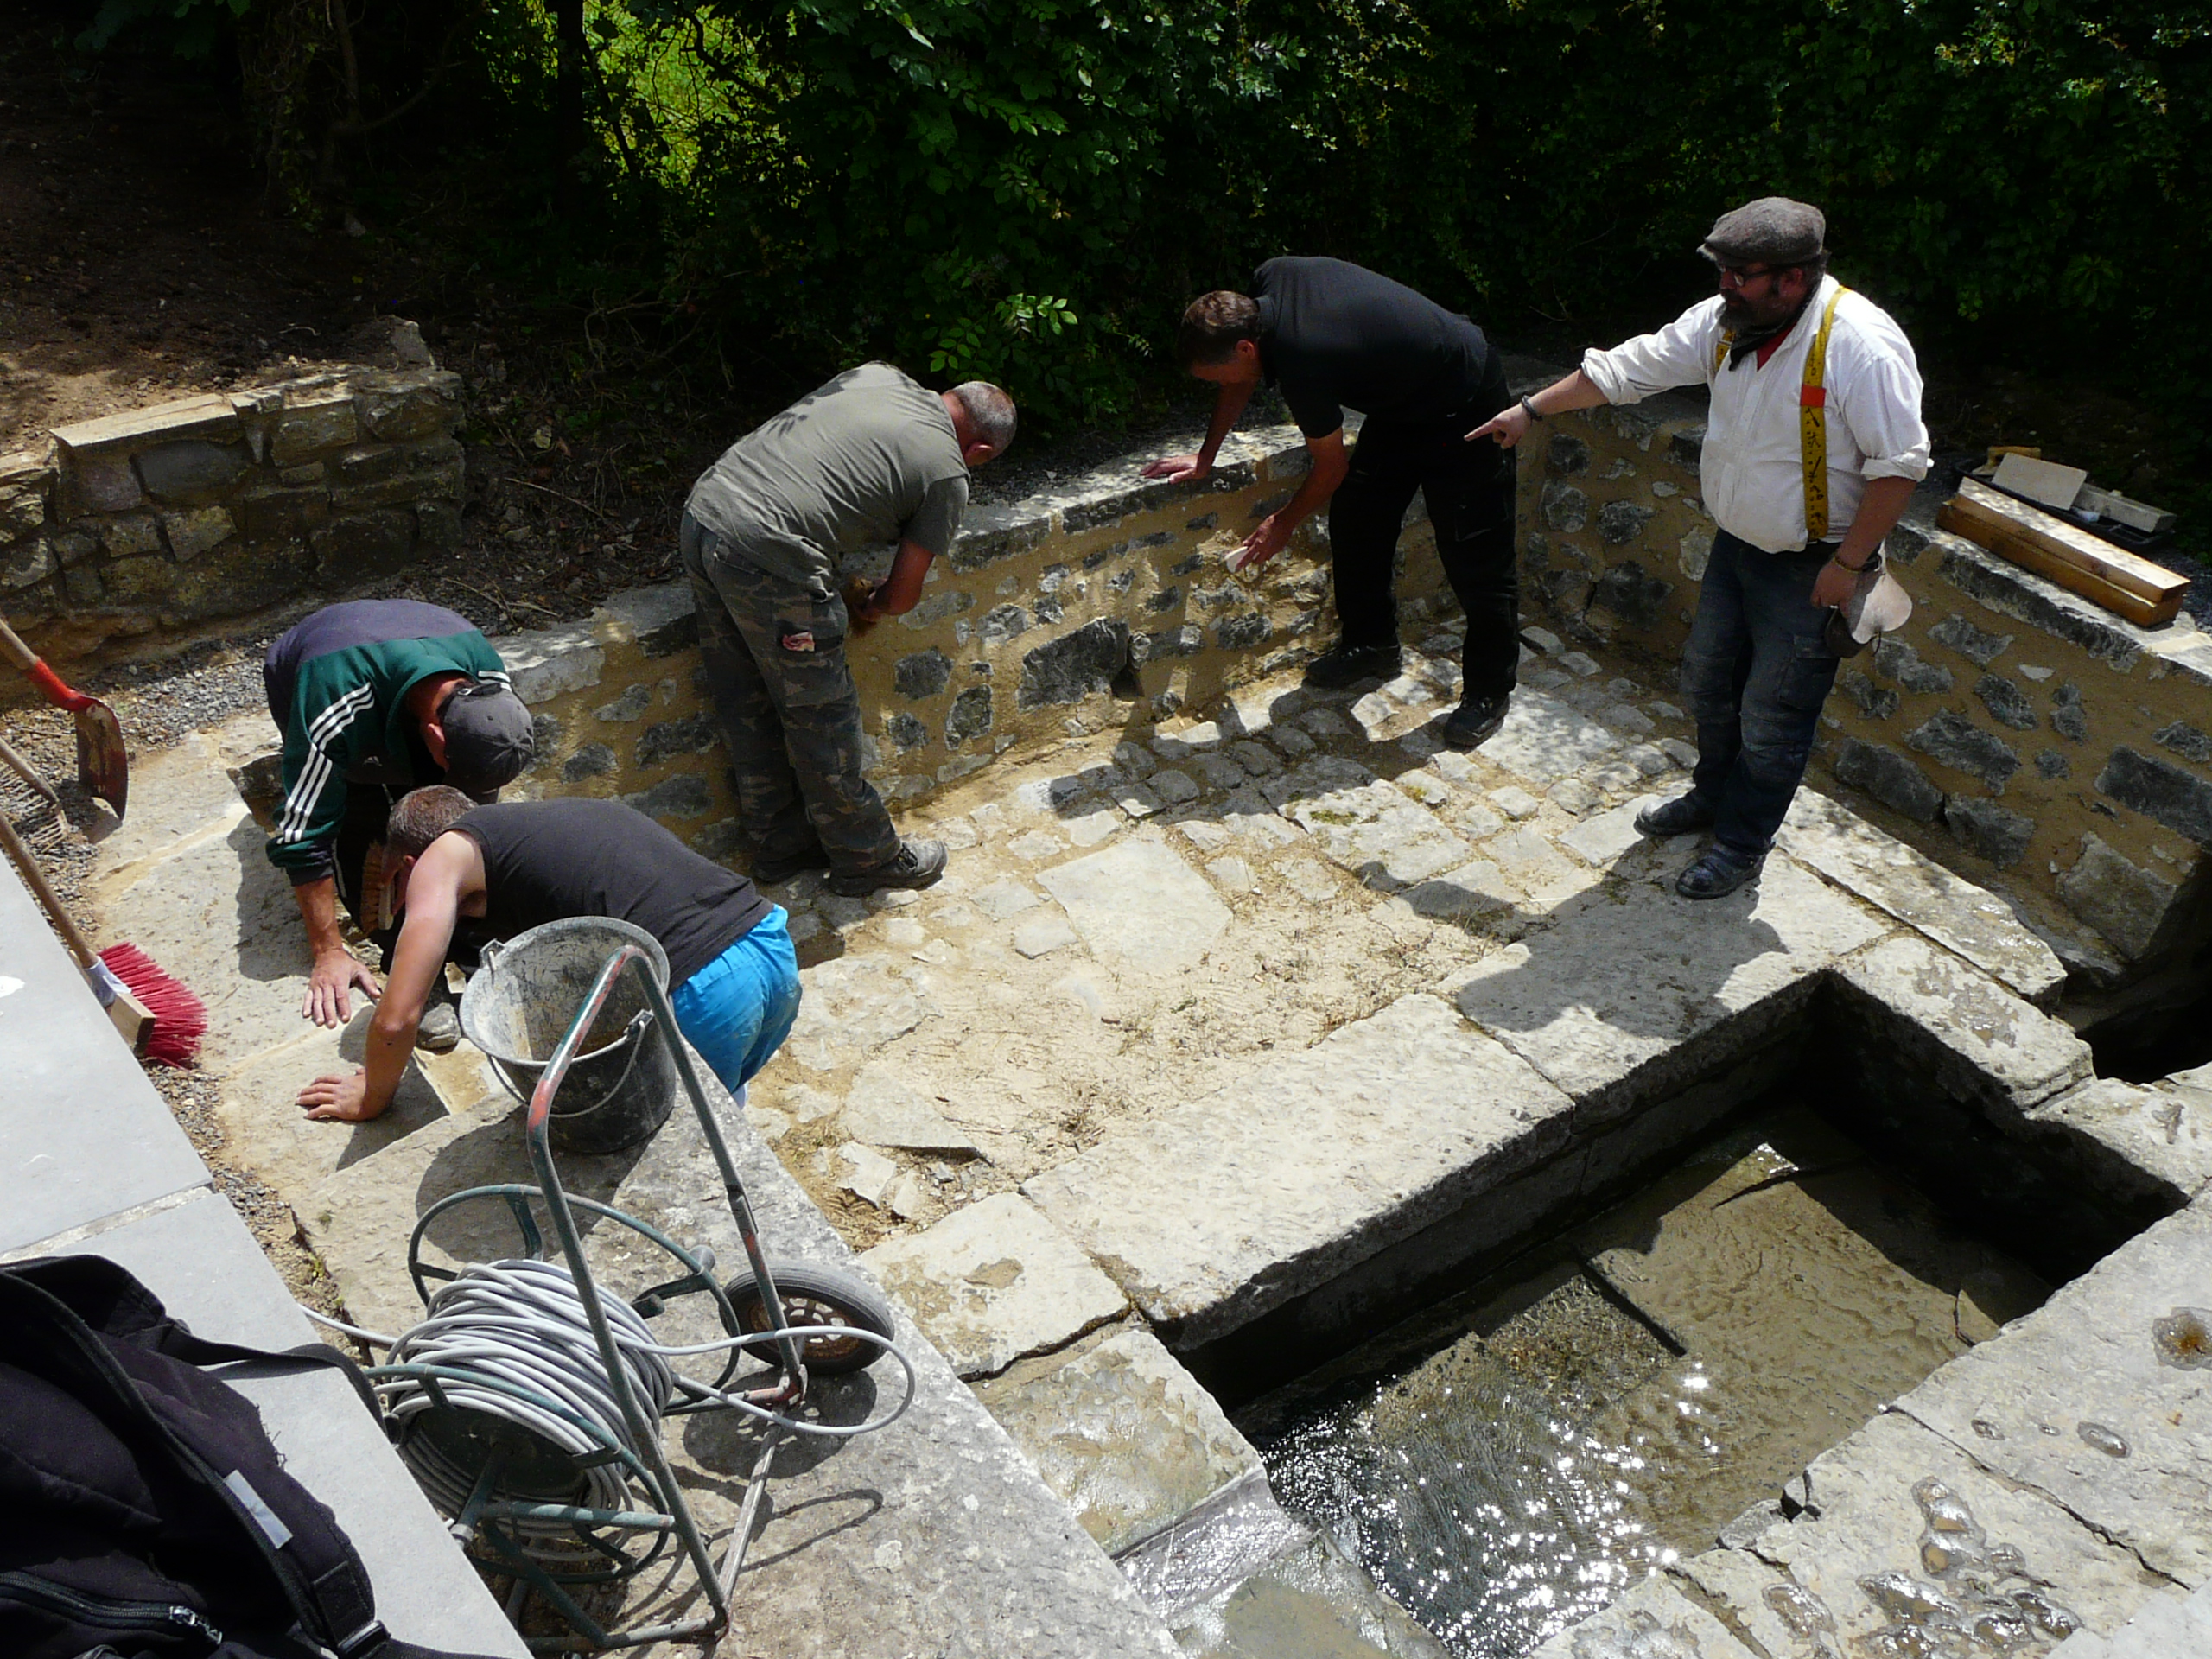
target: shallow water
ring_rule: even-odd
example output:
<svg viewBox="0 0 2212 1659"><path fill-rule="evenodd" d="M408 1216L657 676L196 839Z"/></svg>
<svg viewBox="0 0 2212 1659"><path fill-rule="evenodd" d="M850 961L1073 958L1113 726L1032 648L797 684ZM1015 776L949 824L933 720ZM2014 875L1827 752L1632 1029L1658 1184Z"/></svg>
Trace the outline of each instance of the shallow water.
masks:
<svg viewBox="0 0 2212 1659"><path fill-rule="evenodd" d="M1718 1529L1969 1343L1961 1333L2029 1311L2044 1287L1992 1248L1954 1230L1930 1203L1806 1113L1781 1110L1757 1120L1528 1262L1516 1279L1480 1286L1240 1413L1283 1506L1327 1532L1452 1652L1470 1659L1517 1659L1557 1630L1596 1611L1672 1556L1711 1548Z"/></svg>

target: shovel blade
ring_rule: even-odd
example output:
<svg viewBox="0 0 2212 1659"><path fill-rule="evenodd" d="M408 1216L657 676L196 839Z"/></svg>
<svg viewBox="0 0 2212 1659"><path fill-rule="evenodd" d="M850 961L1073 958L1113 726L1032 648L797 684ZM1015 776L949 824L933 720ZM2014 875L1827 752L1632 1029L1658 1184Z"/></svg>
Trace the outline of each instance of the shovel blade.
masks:
<svg viewBox="0 0 2212 1659"><path fill-rule="evenodd" d="M119 820L125 813L128 789L127 757L118 717L106 702L87 698L86 706L75 711L79 779L87 792L108 803Z"/></svg>

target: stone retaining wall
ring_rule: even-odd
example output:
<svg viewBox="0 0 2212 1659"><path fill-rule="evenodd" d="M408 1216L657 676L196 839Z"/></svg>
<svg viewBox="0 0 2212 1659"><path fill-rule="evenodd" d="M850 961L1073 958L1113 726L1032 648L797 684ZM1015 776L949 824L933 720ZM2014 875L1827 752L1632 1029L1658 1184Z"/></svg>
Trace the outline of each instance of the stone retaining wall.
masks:
<svg viewBox="0 0 2212 1659"><path fill-rule="evenodd" d="M257 389L194 397L54 429L45 451L0 457L0 602L10 624L44 654L66 665L106 642L251 613L315 592L339 592L402 569L426 552L458 545L463 483L458 377L433 368L391 372L354 366Z"/></svg>
<svg viewBox="0 0 2212 1659"><path fill-rule="evenodd" d="M933 567L916 609L870 630L849 649L872 753L869 774L887 799L914 802L974 772L1020 741L1098 731L1211 705L1224 691L1300 661L1331 640L1325 526L1310 523L1261 579L1248 584L1226 573L1222 556L1287 498L1308 464L1303 441L1287 425L1232 436L1214 475L1200 485L1141 482L1135 457L1012 506L973 510L953 550ZM700 760L722 747L700 675L690 590L680 582L620 595L586 622L494 641L540 721L540 757L520 791L622 796L715 856L726 856L737 844L728 766ZM1402 540L1402 608L1416 616L1450 602L1426 523L1414 524ZM845 575L887 569L888 550L850 565Z"/></svg>
<svg viewBox="0 0 2212 1659"><path fill-rule="evenodd" d="M2019 900L2074 966L2106 979L2164 952L2201 918L2212 838L2212 644L2184 614L2161 628L2141 629L1934 524L1940 493L1923 489L1889 545L1916 608L1907 627L1846 665L1825 712L1815 764L1875 807L1869 815L1969 875ZM1619 646L1678 663L1714 531L1699 498L1703 411L1686 400L1663 398L1558 419L1533 437L1520 485L1525 612L1589 646Z"/></svg>

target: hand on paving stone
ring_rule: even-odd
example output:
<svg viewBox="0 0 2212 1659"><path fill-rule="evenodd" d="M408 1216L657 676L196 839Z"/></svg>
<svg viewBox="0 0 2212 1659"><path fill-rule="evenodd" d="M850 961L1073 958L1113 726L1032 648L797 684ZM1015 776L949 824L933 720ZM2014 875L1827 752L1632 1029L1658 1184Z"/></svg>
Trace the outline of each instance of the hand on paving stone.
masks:
<svg viewBox="0 0 2212 1659"><path fill-rule="evenodd" d="M1146 464L1141 470L1141 476L1147 479L1172 482L1201 480L1211 474L1211 467L1201 467L1198 454L1189 454L1160 458Z"/></svg>
<svg viewBox="0 0 2212 1659"><path fill-rule="evenodd" d="M366 1110L366 1068L357 1068L349 1074L334 1074L320 1077L303 1087L296 1097L296 1103L307 1110L308 1119L346 1122L362 1122L375 1115Z"/></svg>
<svg viewBox="0 0 2212 1659"><path fill-rule="evenodd" d="M375 974L348 952L341 950L318 955L311 970L302 1007L302 1016L326 1028L344 1026L352 1017L351 991L358 989L372 1001L379 993Z"/></svg>

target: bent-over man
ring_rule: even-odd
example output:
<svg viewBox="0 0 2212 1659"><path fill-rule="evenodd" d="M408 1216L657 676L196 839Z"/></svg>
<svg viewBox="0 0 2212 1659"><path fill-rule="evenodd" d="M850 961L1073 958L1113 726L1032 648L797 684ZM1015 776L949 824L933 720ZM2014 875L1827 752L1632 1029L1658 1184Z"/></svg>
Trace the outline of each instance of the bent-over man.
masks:
<svg viewBox="0 0 2212 1659"><path fill-rule="evenodd" d="M270 644L263 665L268 706L283 738L283 796L266 855L291 880L314 957L302 1015L328 1027L350 1019L352 991L375 992L375 976L346 946L336 919L340 899L362 931L388 951L391 935L379 916L385 883L364 876L394 802L406 791L442 781L486 802L529 764L535 750L531 715L513 691L503 664L481 632L458 613L417 601L392 599L346 601L315 612ZM424 1027L425 1046L450 1048L458 1039L458 1025L448 1003Z"/></svg>
<svg viewBox="0 0 2212 1659"><path fill-rule="evenodd" d="M1480 743L1500 728L1516 681L1518 594L1513 543L1514 463L1510 454L1485 446L1471 454L1461 435L1511 403L1502 362L1478 326L1391 279L1337 258L1281 257L1258 266L1252 296L1218 289L1185 309L1175 350L1185 371L1218 387L1209 431L1199 452L1152 461L1143 475L1173 480L1207 477L1219 448L1262 381L1279 388L1310 448L1312 468L1289 501L1262 522L1233 559L1243 570L1271 560L1306 518L1326 505L1340 640L1308 664L1306 683L1332 690L1396 675L1402 667L1393 572L1401 525L1417 488L1425 500L1444 572L1465 614L1461 703L1442 725L1444 741L1461 748ZM1346 406L1367 416L1356 444L1348 453L1342 431Z"/></svg>
<svg viewBox="0 0 2212 1659"><path fill-rule="evenodd" d="M1637 401L1663 389L1700 384L1712 390L1701 463L1703 503L1718 524L1681 674L1698 731L1698 760L1688 792L1638 815L1637 830L1654 837L1712 830L1710 848L1677 878L1677 891L1692 899L1720 897L1754 879L1802 777L1822 705L1840 662L1826 635L1832 608L1847 602L1930 465L1929 439L1920 416L1922 383L1911 345L1888 314L1828 276L1824 217L1817 208L1784 198L1761 198L1719 217L1700 250L1718 267L1719 291L1660 331L1584 357L1581 368L1467 435L1516 445L1538 420L1573 410Z"/></svg>
<svg viewBox="0 0 2212 1659"><path fill-rule="evenodd" d="M747 879L691 851L661 825L618 801L566 798L479 806L460 790L441 785L410 792L391 810L384 841L401 923L389 978L369 1031L365 1065L351 1072L321 1076L297 1096L310 1118L357 1122L387 1109L404 1071L417 1023L440 980L454 932L462 918L476 918L491 938L509 938L546 922L585 915L630 921L659 941L669 959L671 1006L680 1032L741 1103L746 1084L788 1036L800 1004L800 983L785 910L766 901Z"/></svg>
<svg viewBox="0 0 2212 1659"><path fill-rule="evenodd" d="M912 609L931 562L950 548L967 501L969 472L1001 454L1015 435L1015 406L1001 389L979 381L933 393L889 364L870 362L842 374L736 442L694 485L681 525L680 551L696 596L704 667L735 772L741 832L754 880L771 885L809 868L827 868L834 892L857 897L883 887L925 887L943 874L946 850L938 841L902 840L862 769L861 713L845 654L848 629ZM846 556L889 541L898 544L890 573L849 617L837 574Z"/></svg>

